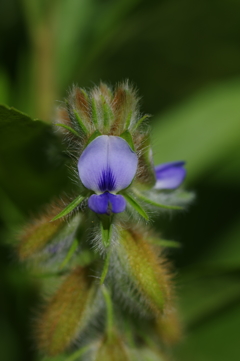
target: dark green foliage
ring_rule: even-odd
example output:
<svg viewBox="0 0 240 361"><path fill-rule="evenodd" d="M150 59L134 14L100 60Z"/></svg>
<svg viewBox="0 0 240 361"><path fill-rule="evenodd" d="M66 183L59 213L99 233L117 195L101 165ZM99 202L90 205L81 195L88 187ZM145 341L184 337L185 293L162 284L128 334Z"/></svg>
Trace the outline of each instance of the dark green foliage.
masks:
<svg viewBox="0 0 240 361"><path fill-rule="evenodd" d="M59 140L53 132L52 126L39 120L33 120L26 115L14 109L1 105L0 108L0 155L1 159L0 166L0 177L1 187L20 208L24 211L29 211L29 209L36 209L38 205L44 204L53 194L58 194L64 185L66 186L68 181L66 169L63 164L65 160L62 146Z"/></svg>

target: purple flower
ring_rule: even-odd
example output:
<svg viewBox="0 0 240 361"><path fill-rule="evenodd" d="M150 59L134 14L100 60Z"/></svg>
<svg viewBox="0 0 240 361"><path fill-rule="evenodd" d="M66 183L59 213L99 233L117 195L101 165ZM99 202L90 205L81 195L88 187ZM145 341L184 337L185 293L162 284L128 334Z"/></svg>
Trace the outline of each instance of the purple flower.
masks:
<svg viewBox="0 0 240 361"><path fill-rule="evenodd" d="M130 185L137 171L138 159L136 153L132 150L128 144L123 138L116 136L101 135L94 139L85 149L79 159L78 164L79 177L85 187L95 192L96 194L91 195L88 201L88 205L91 210L100 214L119 213L124 211L126 206L125 198L121 195L116 194Z"/></svg>
<svg viewBox="0 0 240 361"><path fill-rule="evenodd" d="M155 185L154 188L157 189L174 189L178 187L183 181L186 175L186 171L184 167L185 162L181 161L176 161L178 162L172 162L159 165L155 167L155 172L157 180Z"/></svg>

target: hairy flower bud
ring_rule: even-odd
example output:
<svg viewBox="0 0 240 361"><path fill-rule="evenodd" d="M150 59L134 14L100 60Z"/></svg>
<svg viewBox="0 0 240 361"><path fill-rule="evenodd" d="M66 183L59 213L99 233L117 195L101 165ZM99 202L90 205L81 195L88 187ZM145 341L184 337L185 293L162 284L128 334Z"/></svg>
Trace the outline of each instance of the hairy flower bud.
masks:
<svg viewBox="0 0 240 361"><path fill-rule="evenodd" d="M56 222L52 223L50 222L53 217L56 213L60 211L59 207L53 207L49 204L50 211L44 214L24 228L19 236L18 252L20 260L25 260L31 257L40 251L44 248L46 244L56 237L56 236L65 225L64 219L60 219Z"/></svg>
<svg viewBox="0 0 240 361"><path fill-rule="evenodd" d="M53 217L60 208L55 206L49 205L50 210L24 228L19 237L20 242L17 247L17 249L20 260L34 259L37 257L42 260L54 256L54 254L58 254L66 252L73 240L75 234L80 222L80 215L78 214L74 216L67 222L62 218L52 222L51 221Z"/></svg>
<svg viewBox="0 0 240 361"><path fill-rule="evenodd" d="M42 315L37 322L37 340L39 348L52 357L62 352L69 346L86 324L91 315L92 310L91 308L96 291L96 287L91 276L90 278L87 268L78 267L71 273L67 276L65 280L56 292L48 302Z"/></svg>
<svg viewBox="0 0 240 361"><path fill-rule="evenodd" d="M167 268L165 264L165 260L161 258L151 244L148 242L143 234L135 230L129 229L120 231L120 237L119 244L116 248L121 266L129 277L129 278L133 285L135 290L139 295L144 304L148 308L157 316L159 316L167 306L171 297L170 285L170 279Z"/></svg>

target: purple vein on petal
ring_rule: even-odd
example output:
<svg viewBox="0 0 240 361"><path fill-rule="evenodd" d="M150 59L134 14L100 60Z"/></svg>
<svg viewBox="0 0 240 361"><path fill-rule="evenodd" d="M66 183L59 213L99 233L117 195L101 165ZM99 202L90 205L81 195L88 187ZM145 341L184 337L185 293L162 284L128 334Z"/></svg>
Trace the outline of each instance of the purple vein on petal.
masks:
<svg viewBox="0 0 240 361"><path fill-rule="evenodd" d="M116 180L113 174L111 169L109 167L105 170L103 170L98 182L99 189L104 192L107 191L114 191L114 190L116 186Z"/></svg>

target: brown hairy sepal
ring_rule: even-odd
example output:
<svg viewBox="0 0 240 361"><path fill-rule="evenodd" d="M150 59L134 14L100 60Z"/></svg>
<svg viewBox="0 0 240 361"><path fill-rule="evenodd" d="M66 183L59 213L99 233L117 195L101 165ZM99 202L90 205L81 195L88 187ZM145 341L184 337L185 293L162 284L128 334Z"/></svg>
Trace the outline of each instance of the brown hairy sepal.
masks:
<svg viewBox="0 0 240 361"><path fill-rule="evenodd" d="M38 218L34 218L29 224L24 227L18 236L17 252L19 257L21 261L27 260L43 249L47 244L53 240L66 224L66 220L62 218L54 222L51 222L52 218L57 214L64 209L64 205L59 205L54 201L47 206L45 210ZM65 200L66 204L70 200Z"/></svg>
<svg viewBox="0 0 240 361"><path fill-rule="evenodd" d="M52 297L48 301L42 314L36 323L36 335L38 348L49 356L54 356L61 353L70 346L87 324L91 317L93 310L92 308L96 294L97 288L93 278L90 274L88 268L84 267L78 267L68 275Z"/></svg>
<svg viewBox="0 0 240 361"><path fill-rule="evenodd" d="M136 230L138 229L130 229L120 231L119 245L116 248L121 267L130 280L129 288L133 288L133 292L138 294L138 297L143 305L152 312L155 317L159 317L168 306L172 298L172 291L171 278L169 272L169 267L157 248L150 244L147 238L147 234Z"/></svg>

